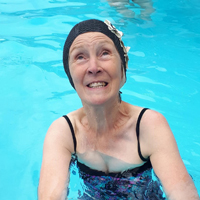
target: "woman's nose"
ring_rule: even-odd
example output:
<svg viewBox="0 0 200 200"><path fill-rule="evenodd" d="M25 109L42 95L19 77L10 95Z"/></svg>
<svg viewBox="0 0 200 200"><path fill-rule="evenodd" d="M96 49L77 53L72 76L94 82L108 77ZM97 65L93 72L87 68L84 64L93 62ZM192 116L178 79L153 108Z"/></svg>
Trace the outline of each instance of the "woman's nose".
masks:
<svg viewBox="0 0 200 200"><path fill-rule="evenodd" d="M89 64L88 69L88 73L90 74L94 74L94 75L101 72L101 68L97 59L98 58L90 58L89 62L87 63Z"/></svg>

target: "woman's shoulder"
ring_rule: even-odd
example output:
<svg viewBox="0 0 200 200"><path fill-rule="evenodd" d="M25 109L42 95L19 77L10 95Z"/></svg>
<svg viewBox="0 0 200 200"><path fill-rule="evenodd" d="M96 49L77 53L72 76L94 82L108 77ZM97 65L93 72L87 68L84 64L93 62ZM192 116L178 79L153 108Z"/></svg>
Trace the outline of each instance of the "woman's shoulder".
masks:
<svg viewBox="0 0 200 200"><path fill-rule="evenodd" d="M52 122L52 123L49 128L46 135L45 140L47 142L55 141L54 144L56 144L60 146L64 146L66 148L72 153L74 152L73 139L72 133L72 129L75 129L75 120L79 115L78 113L81 111L76 110L60 117ZM69 121L65 119L68 118L69 120ZM72 126L69 125L71 124Z"/></svg>
<svg viewBox="0 0 200 200"><path fill-rule="evenodd" d="M162 149L166 147L167 148L171 146L176 145L175 139L170 127L166 119L163 114L154 110L149 109L147 110L146 110L142 117L140 125L140 140L142 144L143 148L145 154L149 156L154 153L154 152Z"/></svg>
<svg viewBox="0 0 200 200"><path fill-rule="evenodd" d="M157 133L157 131L155 130L162 128L167 128L168 130L169 126L169 125L165 117L164 116L164 115L157 111L150 109L146 109L142 117L141 124L141 129L146 132L149 130L154 130L153 133ZM142 108L140 113L141 113L144 108Z"/></svg>
<svg viewBox="0 0 200 200"><path fill-rule="evenodd" d="M125 102L127 106L128 109L126 109L130 112L130 116L131 115L137 119L138 119L139 115L141 115L142 120L141 120L143 124L148 125L154 125L161 122L164 123L166 123L167 122L165 118L161 113L157 111L147 107L143 107L135 105L130 104Z"/></svg>
<svg viewBox="0 0 200 200"><path fill-rule="evenodd" d="M143 107L135 105L125 102L124 102L126 109L130 116L131 116L136 119L138 118L141 113L142 113L142 121L144 121L143 117L144 118L147 120L149 119L147 118L155 119L153 120L158 120L158 118L162 118L163 117L164 119L164 116L160 113L147 107Z"/></svg>
<svg viewBox="0 0 200 200"><path fill-rule="evenodd" d="M150 108L137 106L129 104L127 104L131 118L131 123L133 123L136 129L136 127L137 127L139 131L139 137L140 143L142 148L143 156L147 157L151 155L151 150L156 150L159 145L159 149L160 148L160 144L164 144L163 140L164 141L174 141L174 136L164 115L157 111Z"/></svg>

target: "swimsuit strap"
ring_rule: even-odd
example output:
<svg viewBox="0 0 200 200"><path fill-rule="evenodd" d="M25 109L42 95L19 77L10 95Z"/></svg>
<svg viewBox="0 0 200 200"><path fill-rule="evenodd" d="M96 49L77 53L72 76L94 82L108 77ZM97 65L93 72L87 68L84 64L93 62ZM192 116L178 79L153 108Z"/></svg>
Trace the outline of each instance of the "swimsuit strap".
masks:
<svg viewBox="0 0 200 200"><path fill-rule="evenodd" d="M149 159L150 158L147 159L142 156L140 147L139 136L139 132L140 122L142 117L144 113L148 108L143 108L139 115L136 126L136 134L138 142L138 151L139 157L140 157L142 161L148 161Z"/></svg>
<svg viewBox="0 0 200 200"><path fill-rule="evenodd" d="M76 154L76 149L77 143L74 131L72 124L70 120L67 115L62 116L65 118L68 123L68 124L70 128L73 140L74 146L74 151Z"/></svg>

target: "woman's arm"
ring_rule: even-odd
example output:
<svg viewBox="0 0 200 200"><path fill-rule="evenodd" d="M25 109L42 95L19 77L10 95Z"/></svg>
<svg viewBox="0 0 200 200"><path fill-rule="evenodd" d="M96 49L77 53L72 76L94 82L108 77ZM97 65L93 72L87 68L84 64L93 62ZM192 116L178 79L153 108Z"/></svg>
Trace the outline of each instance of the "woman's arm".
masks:
<svg viewBox="0 0 200 200"><path fill-rule="evenodd" d="M199 200L198 194L193 182L190 176L187 171L185 166L180 156L177 145L175 139L167 122L165 118L161 114L150 110L145 113L143 120L141 122L141 141L145 141L144 142L141 147L148 147L144 149L146 156L149 152L151 162L154 170L157 175L161 181L165 191L169 200Z"/></svg>
<svg viewBox="0 0 200 200"><path fill-rule="evenodd" d="M42 164L39 184L38 193L39 200L64 200L66 196L68 181L68 175L69 165L71 157L71 153L73 152L73 142L71 134L70 129L64 118L60 118L54 122L53 122L48 131L45 138L43 150L43 159Z"/></svg>

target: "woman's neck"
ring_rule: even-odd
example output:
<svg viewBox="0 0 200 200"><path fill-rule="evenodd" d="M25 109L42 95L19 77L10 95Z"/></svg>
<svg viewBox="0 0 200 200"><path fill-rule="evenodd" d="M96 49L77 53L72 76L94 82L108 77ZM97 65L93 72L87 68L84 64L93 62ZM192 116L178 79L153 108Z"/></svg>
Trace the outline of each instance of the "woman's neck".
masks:
<svg viewBox="0 0 200 200"><path fill-rule="evenodd" d="M85 116L83 120L83 124L90 130L98 134L102 134L107 133L118 128L123 124L125 119L127 119L126 104L125 102L121 102L121 104L118 99L117 101L110 103L110 104L94 106L88 105L90 106L86 105L83 104L83 108Z"/></svg>

